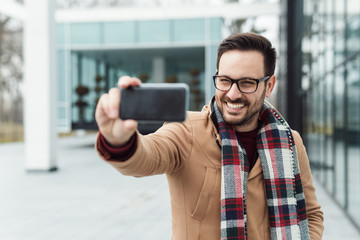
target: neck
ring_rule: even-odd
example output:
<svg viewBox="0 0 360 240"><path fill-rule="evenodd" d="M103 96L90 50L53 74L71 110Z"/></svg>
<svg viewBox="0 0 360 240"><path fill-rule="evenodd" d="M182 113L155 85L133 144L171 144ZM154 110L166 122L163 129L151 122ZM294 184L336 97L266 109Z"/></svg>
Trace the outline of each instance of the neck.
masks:
<svg viewBox="0 0 360 240"><path fill-rule="evenodd" d="M258 124L259 114L257 114L250 123L241 125L233 125L233 129L237 132L249 132L258 128Z"/></svg>

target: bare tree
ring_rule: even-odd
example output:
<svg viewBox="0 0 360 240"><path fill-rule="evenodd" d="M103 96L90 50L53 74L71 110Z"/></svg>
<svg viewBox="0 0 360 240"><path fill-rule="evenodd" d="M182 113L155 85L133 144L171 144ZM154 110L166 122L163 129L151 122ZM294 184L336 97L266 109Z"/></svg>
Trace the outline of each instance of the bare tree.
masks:
<svg viewBox="0 0 360 240"><path fill-rule="evenodd" d="M22 38L22 25L14 20L8 17L0 15L0 121L10 121L20 123L22 123L22 95L20 90L20 86L22 82L23 62L23 58L22 51L23 47Z"/></svg>

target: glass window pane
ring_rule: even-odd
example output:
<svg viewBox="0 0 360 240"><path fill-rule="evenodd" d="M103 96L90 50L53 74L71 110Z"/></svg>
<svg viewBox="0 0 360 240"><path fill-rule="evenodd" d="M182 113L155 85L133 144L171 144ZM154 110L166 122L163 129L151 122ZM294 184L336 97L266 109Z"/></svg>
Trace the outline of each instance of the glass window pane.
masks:
<svg viewBox="0 0 360 240"><path fill-rule="evenodd" d="M358 0L347 0L347 35L348 39L347 40L347 44L348 54L349 56L360 50L360 1Z"/></svg>
<svg viewBox="0 0 360 240"><path fill-rule="evenodd" d="M130 21L132 22L108 22L104 23L104 43L106 44L127 43L134 43L135 41L135 34L136 36L135 27L135 21Z"/></svg>
<svg viewBox="0 0 360 240"><path fill-rule="evenodd" d="M326 26L325 17L325 3L324 1L320 1L319 4L318 25L319 23L318 36L319 36L318 40L320 40L315 44L318 46L319 64L319 74L322 79L325 73L325 45L325 24Z"/></svg>
<svg viewBox="0 0 360 240"><path fill-rule="evenodd" d="M335 197L342 206L346 205L345 204L345 162L344 157L345 159L344 138L344 125L345 127L344 120L344 69L345 68L341 67L336 70L335 75L335 126L334 130L335 144L335 156L334 154L335 160L335 181L336 185L335 192Z"/></svg>
<svg viewBox="0 0 360 240"><path fill-rule="evenodd" d="M320 177L321 167L321 151L318 150L321 149L320 127L321 129L320 122L320 114L319 116L320 108L320 96L319 94L320 86L319 84L315 84L314 86L313 84L312 92L310 97L311 107L311 122L312 130L310 134L309 133L308 144L308 148L309 158L311 162L311 167L314 174L318 177Z"/></svg>
<svg viewBox="0 0 360 240"><path fill-rule="evenodd" d="M174 20L174 41L204 41L205 35L205 31L204 33L205 27L205 23L204 19L183 19L179 20Z"/></svg>
<svg viewBox="0 0 360 240"><path fill-rule="evenodd" d="M77 97L75 92L74 89L76 89L79 83L80 59L78 55L78 54L73 52L71 55L71 89L73 90L71 93L72 105L71 112L71 116L72 122L77 122L78 120L78 110L77 112L74 103L75 105L75 100Z"/></svg>
<svg viewBox="0 0 360 240"><path fill-rule="evenodd" d="M74 44L97 44L101 43L101 39L102 35L101 31L101 27L100 23L74 23L72 24L71 25L71 43Z"/></svg>
<svg viewBox="0 0 360 240"><path fill-rule="evenodd" d="M95 88L96 64L94 60L90 58L86 57L83 57L81 67L82 65L82 78L81 85L87 87L88 89L88 93L82 96L78 95L77 94L76 101L80 100L84 101L87 103L85 107L83 107L83 118L86 122L93 121L94 119L94 110L95 106L96 94L94 90ZM80 110L82 109L78 106L79 114L82 114Z"/></svg>
<svg viewBox="0 0 360 240"><path fill-rule="evenodd" d="M58 101L62 101L63 102L67 100L66 97L66 81L65 83L66 77L66 61L65 54L66 54L65 50L58 50L57 53L57 76L58 92L57 97Z"/></svg>
<svg viewBox="0 0 360 240"><path fill-rule="evenodd" d="M333 0L326 0L325 3L325 11L324 16L325 22L324 27L324 31L325 37L324 35L325 41L325 54L326 62L325 71L328 72L332 70L334 66L334 35L333 31L334 27L333 10Z"/></svg>
<svg viewBox="0 0 360 240"><path fill-rule="evenodd" d="M348 132L347 136L348 144L348 164L349 196L349 208L348 212L356 222L360 225L360 157L360 69L360 54L357 58L347 63L348 79Z"/></svg>
<svg viewBox="0 0 360 240"><path fill-rule="evenodd" d="M211 21L211 33L210 31L211 36L211 40L220 41L222 40L222 30L223 22L222 18L213 18L209 21Z"/></svg>
<svg viewBox="0 0 360 240"><path fill-rule="evenodd" d="M57 44L65 44L65 28L66 24L61 23L56 25L56 38Z"/></svg>
<svg viewBox="0 0 360 240"><path fill-rule="evenodd" d="M317 132L318 136L318 143L319 149L318 147L319 157L319 165L320 169L319 170L319 174L320 178L323 183L325 182L325 132L324 109L324 97L325 83L323 80L319 83L318 96L318 102L316 103L318 106L318 128Z"/></svg>
<svg viewBox="0 0 360 240"><path fill-rule="evenodd" d="M333 194L334 186L333 182L334 176L334 156L333 151L334 137L333 114L334 113L333 108L333 75L329 73L326 77L325 107L325 120L324 118L325 124L325 159L326 173L324 177L324 183L327 189Z"/></svg>
<svg viewBox="0 0 360 240"><path fill-rule="evenodd" d="M138 23L139 25L139 34L138 32L139 38L139 42L145 43L158 42L170 42L170 21L168 20L152 20L150 21L142 21Z"/></svg>
<svg viewBox="0 0 360 240"><path fill-rule="evenodd" d="M335 19L335 61L336 65L343 62L344 61L345 35L345 18L344 13L345 1L334 1L335 5Z"/></svg>
<svg viewBox="0 0 360 240"><path fill-rule="evenodd" d="M205 73L204 56L205 56L204 51L205 49L198 50L199 53L197 58L190 58L185 61L185 59L173 59L167 63L167 67L166 72L167 80L171 79L175 79L179 82L185 83L189 85L190 89L190 96L189 94L190 101L189 110L200 110L205 103L204 99L205 95L204 91L205 87L205 80L204 71Z"/></svg>

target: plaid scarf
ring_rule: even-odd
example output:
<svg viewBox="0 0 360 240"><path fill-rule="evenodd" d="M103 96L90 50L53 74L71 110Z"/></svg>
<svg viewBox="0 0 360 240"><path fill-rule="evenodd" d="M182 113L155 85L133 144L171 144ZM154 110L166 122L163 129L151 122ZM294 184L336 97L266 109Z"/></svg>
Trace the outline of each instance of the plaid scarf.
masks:
<svg viewBox="0 0 360 240"><path fill-rule="evenodd" d="M256 139L258 151L262 167L265 184L270 226L271 239L294 240L298 240L310 239L309 234L304 194L302 187L296 149L294 139L290 128L287 123L275 108L265 101L262 109L260 118L262 123ZM221 239L248 239L247 234L246 199L246 191L249 168L246 152L242 145L238 141L235 132L230 125L224 121L215 101L214 102L214 109L219 129L219 133L222 141L222 170L221 193Z"/></svg>

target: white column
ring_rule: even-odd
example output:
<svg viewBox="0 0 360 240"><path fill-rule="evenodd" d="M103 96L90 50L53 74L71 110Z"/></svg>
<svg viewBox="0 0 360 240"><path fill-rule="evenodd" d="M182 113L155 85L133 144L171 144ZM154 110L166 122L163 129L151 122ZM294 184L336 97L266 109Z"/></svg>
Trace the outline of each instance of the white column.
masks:
<svg viewBox="0 0 360 240"><path fill-rule="evenodd" d="M153 74L152 78L155 83L160 83L165 81L165 61L163 57L154 57L153 60Z"/></svg>
<svg viewBox="0 0 360 240"><path fill-rule="evenodd" d="M56 151L56 100L57 86L56 82L55 39L55 23L54 18L55 4L55 0L25 0L24 42L24 80L25 84L24 95L24 126L26 170L43 171L49 171L56 170L56 160L57 156Z"/></svg>

